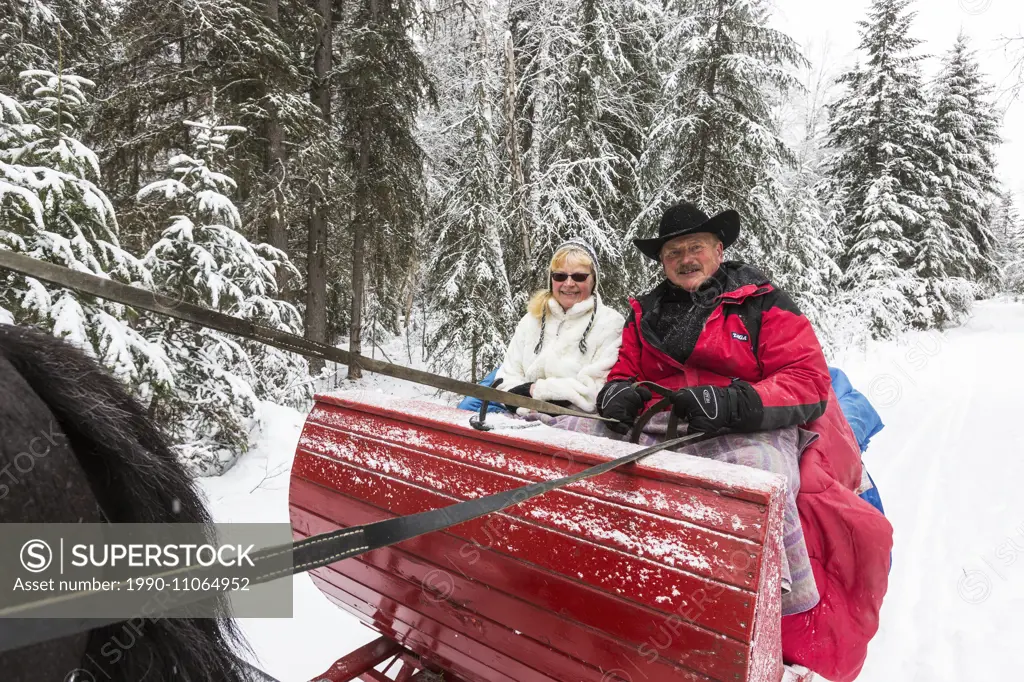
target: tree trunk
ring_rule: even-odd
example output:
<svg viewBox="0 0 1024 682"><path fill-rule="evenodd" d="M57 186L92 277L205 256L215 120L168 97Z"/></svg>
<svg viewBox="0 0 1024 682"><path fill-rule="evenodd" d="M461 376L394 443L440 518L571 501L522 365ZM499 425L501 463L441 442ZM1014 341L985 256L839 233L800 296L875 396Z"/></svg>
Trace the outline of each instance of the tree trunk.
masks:
<svg viewBox="0 0 1024 682"><path fill-rule="evenodd" d="M416 276L419 271L419 261L415 259L409 271L406 286L406 300L404 308L404 327L407 331L410 327L411 317L415 300L416 282Z"/></svg>
<svg viewBox="0 0 1024 682"><path fill-rule="evenodd" d="M284 217L284 197L283 186L285 178L285 156L283 140L283 129L276 106L268 99L268 118L266 133L267 144L266 155L266 170L273 183L273 199L267 219L266 231L269 244L287 254L288 250L288 240L287 229ZM277 32L279 18L279 0L265 0L265 17ZM288 279L287 269L279 268L277 272L277 282L279 293L283 293Z"/></svg>
<svg viewBox="0 0 1024 682"><path fill-rule="evenodd" d="M353 226L352 264L351 268L352 286L352 298L350 318L350 339L349 348L350 352L358 355L361 350L362 315L365 287L365 246L367 205L369 188L367 183L370 149L370 121L364 117L360 124L360 141L359 176L357 180L356 202L357 208ZM361 370L357 365L351 364L348 370L348 379L361 379ZM371 0L371 6L376 3Z"/></svg>
<svg viewBox="0 0 1024 682"><path fill-rule="evenodd" d="M529 272L532 264L530 236L522 205L524 200L523 193L525 181L520 152L518 118L519 120L517 82L514 47L511 32L506 37L505 50L506 72L505 95L506 118L507 122L506 145L509 154L511 175L510 182L510 191L513 204L513 223L520 234L524 261Z"/></svg>
<svg viewBox="0 0 1024 682"><path fill-rule="evenodd" d="M361 117L359 131L359 163L355 197L356 210L353 227L352 265L351 269L352 287L352 295L349 351L356 355L361 353L362 314L365 291L365 240L368 227L368 212L369 196L371 188L368 181L369 174L371 121L365 113ZM378 0L369 0L370 8L370 25L375 29L378 22ZM361 368L353 364L348 367L348 379L361 379Z"/></svg>
<svg viewBox="0 0 1024 682"><path fill-rule="evenodd" d="M722 28L724 9L724 0L719 0L716 21L714 42L710 59L709 73L706 82L705 90L710 100L715 100L717 72L722 56ZM708 154L711 143L711 120L705 120L698 141L698 158L694 182L704 188L706 184L706 170L708 162ZM699 194L704 195L704 190ZM704 209L710 209L706 205Z"/></svg>
<svg viewBox="0 0 1024 682"><path fill-rule="evenodd" d="M479 346L476 333L474 333L471 345L471 382L475 384L478 380L477 374L478 356L478 352Z"/></svg>
<svg viewBox="0 0 1024 682"><path fill-rule="evenodd" d="M308 282L305 321L305 335L309 340L326 343L327 266L326 257L328 238L325 192L329 181L328 169L324 168L320 171L318 180L310 184L310 218L307 251ZM311 90L311 100L320 108L325 125L325 130L329 129L331 113L331 94L329 81L332 51L332 0L316 0L320 23L318 41L314 59L314 78ZM311 374L319 373L324 365L323 360L311 359L309 365Z"/></svg>

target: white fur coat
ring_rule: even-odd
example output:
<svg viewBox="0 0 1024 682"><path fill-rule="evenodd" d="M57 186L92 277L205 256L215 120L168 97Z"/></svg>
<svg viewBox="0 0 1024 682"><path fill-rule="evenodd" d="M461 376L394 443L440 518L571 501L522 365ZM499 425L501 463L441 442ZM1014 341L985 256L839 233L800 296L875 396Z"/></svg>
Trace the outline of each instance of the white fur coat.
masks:
<svg viewBox="0 0 1024 682"><path fill-rule="evenodd" d="M524 383L533 383L533 397L540 400L567 400L583 411L595 412L597 395L617 359L625 320L621 314L603 304L596 293L587 299L576 304L566 311L552 298L548 303L547 318L544 327L544 342L538 355L534 351L541 333L541 320L529 314L521 318L496 377L504 379L499 389L508 390ZM593 326L587 336L585 354L581 353L579 343L589 323L595 302L598 306Z"/></svg>

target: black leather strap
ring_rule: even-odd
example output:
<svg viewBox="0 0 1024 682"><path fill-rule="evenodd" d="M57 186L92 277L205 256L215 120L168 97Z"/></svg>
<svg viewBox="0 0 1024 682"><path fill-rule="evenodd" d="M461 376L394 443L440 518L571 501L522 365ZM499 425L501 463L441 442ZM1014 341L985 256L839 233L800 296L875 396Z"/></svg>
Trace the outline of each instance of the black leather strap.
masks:
<svg viewBox="0 0 1024 682"><path fill-rule="evenodd" d="M696 433L659 443L638 451L555 480L538 482L503 492L429 511L321 534L288 544L268 548L250 556L254 565L243 574L253 585L304 572L429 533L442 530L509 507L545 493L635 462L656 452L704 439L704 434ZM0 651L10 650L88 630L125 619L33 619L43 601L47 604L96 601L108 598L103 591L82 591L0 610ZM161 603L162 609L179 608L212 598L207 593L186 591L169 594ZM177 570L146 577L161 578L173 577L186 578L208 575L209 569Z"/></svg>
<svg viewBox="0 0 1024 682"><path fill-rule="evenodd" d="M554 415L566 415L615 422L598 415L562 407L549 402L382 361L360 355L183 301L158 293L130 286L111 279L105 279L2 249L0 249L0 266L21 274L138 309L145 310L269 345L307 357L327 360L346 365L355 365L365 370L464 395Z"/></svg>
<svg viewBox="0 0 1024 682"><path fill-rule="evenodd" d="M644 428L656 414L671 406L671 399L674 394L671 390L654 382L645 381L634 383L634 388L641 386L645 387L654 393L663 397L638 417L630 431L629 436L630 442L637 444ZM666 442L676 439L678 435L678 417L673 410L669 416L666 434Z"/></svg>

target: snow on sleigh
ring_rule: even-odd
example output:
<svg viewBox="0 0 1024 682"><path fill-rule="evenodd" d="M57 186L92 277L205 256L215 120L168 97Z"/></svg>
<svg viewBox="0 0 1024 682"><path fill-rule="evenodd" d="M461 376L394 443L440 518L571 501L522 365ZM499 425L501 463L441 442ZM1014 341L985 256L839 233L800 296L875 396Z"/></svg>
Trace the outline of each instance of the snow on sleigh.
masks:
<svg viewBox="0 0 1024 682"><path fill-rule="evenodd" d="M773 473L664 451L483 517L311 571L312 580L330 600L381 634L379 639L339 660L316 680L442 680L449 682L661 681L776 682L783 678L780 636L784 480ZM466 411L378 395L318 396L300 437L291 476L290 511L295 539L438 508L541 481L556 479L640 449L638 445L549 428L500 428L513 420L493 416L498 428L486 432L470 427ZM389 677L373 669L388 661ZM801 678L786 668L786 680Z"/></svg>

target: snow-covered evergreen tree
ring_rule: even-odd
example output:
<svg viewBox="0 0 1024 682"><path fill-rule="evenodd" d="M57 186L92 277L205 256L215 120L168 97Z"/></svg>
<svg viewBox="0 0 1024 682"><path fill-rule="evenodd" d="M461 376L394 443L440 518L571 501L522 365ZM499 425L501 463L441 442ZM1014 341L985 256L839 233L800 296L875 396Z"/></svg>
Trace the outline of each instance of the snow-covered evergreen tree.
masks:
<svg viewBox="0 0 1024 682"><path fill-rule="evenodd" d="M109 47L108 29L111 5L105 0L7 0L0 4L0 91L13 92L18 86L20 73L25 70L48 70L54 72L69 72L84 76L97 75L97 66L107 58Z"/></svg>
<svg viewBox="0 0 1024 682"><path fill-rule="evenodd" d="M650 65L634 40L637 33L650 36L652 25L638 12L629 13L630 4L612 0L559 0L550 6L550 26L545 29L546 45L542 62L545 73L543 106L539 124L538 168L532 189L537 199L536 228L533 241L536 271L543 272L555 246L571 237L580 237L594 246L607 273L605 297L623 304L638 282L627 266L636 264L634 247L627 240L627 232L642 205L640 167L646 129L652 117L652 97L636 84L648 78L636 70Z"/></svg>
<svg viewBox="0 0 1024 682"><path fill-rule="evenodd" d="M863 313L868 321L868 327L873 337L881 339L892 339L911 324L914 314L912 299L923 295L919 281L900 265L900 261L906 259L912 249L911 242L903 235L908 216L918 222L921 217L901 202L905 193L891 162L883 165L883 171L871 181L863 195L864 207L856 212L856 225L847 254L848 264L844 272L844 282L847 288L861 299Z"/></svg>
<svg viewBox="0 0 1024 682"><path fill-rule="evenodd" d="M996 251L996 263L1001 274L1000 290L1018 296L1024 296L1024 222L1016 205L1013 194L1010 190L1001 190L999 194L999 200L993 212L992 233L998 247Z"/></svg>
<svg viewBox="0 0 1024 682"><path fill-rule="evenodd" d="M825 216L814 185L816 179L812 173L808 172L795 179L795 185L783 190L783 203L780 215L778 252L774 264L776 273L773 282L792 296L800 309L812 323L823 346L827 348L832 343L835 320L834 300L842 273L833 258L836 237Z"/></svg>
<svg viewBox="0 0 1024 682"><path fill-rule="evenodd" d="M629 103L633 116L617 122L612 128L611 139L623 152L625 158L636 159L636 169L632 175L619 174L616 178L619 188L620 204L617 211L626 224L621 269L624 274L624 281L621 288L610 287L603 297L607 302L626 311L623 295L634 295L655 285L658 269L632 245L632 239L650 236L652 228L660 219L662 179L663 169L657 145L652 143L658 109L663 96L664 51L661 47L667 26L664 4L658 0L628 0L621 3L617 15L621 26L619 32L619 50L623 61L628 67L623 69L624 100Z"/></svg>
<svg viewBox="0 0 1024 682"><path fill-rule="evenodd" d="M505 31L501 37L502 53L501 67L502 95L502 136L505 162L508 168L509 195L507 212L513 235L506 243L506 270L509 274L516 303L524 309L531 290L535 287L537 255L533 242L536 229L536 196L532 189L537 165L536 130L544 94L545 75L541 67L545 30L552 22L549 4L538 0L509 0Z"/></svg>
<svg viewBox="0 0 1024 682"><path fill-rule="evenodd" d="M150 275L145 266L119 246L117 221L112 207L99 186L99 165L95 154L78 137L90 110L86 91L93 83L71 74L58 75L43 71L26 71L21 74L27 96L23 102L0 91L0 247L93 275L148 287ZM33 324L83 346L146 401L169 389L172 379L163 353L134 330L131 321L137 313L124 306L6 272L0 278L0 306L9 310L17 323Z"/></svg>
<svg viewBox="0 0 1024 682"><path fill-rule="evenodd" d="M240 232L242 226L238 211L229 196L236 188L233 180L217 170L228 134L241 130L234 126L186 122L195 132L194 154L178 154L168 161L169 178L149 184L140 191L139 200L162 199L171 222L143 260L153 273L154 289L178 300L206 307L292 333L302 333L298 310L277 298L277 268L291 268L286 255L265 244L252 245ZM236 339L216 331L162 318L148 320L146 336L166 350L175 375L175 393L157 406L161 420L176 432L179 455L199 474L221 474L248 446L250 429L258 420L258 398L286 402L308 397L305 362L298 357L271 347Z"/></svg>
<svg viewBox="0 0 1024 682"><path fill-rule="evenodd" d="M794 40L769 25L770 3L765 0L678 0L669 4L673 27L664 38L669 66L663 105L656 124L654 141L668 161L662 180L661 201L686 198L712 213L729 207L740 211L745 226L736 254L771 270L771 260L777 250L778 212L781 200L776 179L780 167L793 164L793 153L780 138L771 115L773 93L800 87L790 68L804 61Z"/></svg>
<svg viewBox="0 0 1024 682"><path fill-rule="evenodd" d="M834 82L828 60L828 43L818 48L815 58L807 62L798 72L802 87L790 96L780 97L776 105L776 125L796 154L796 166L780 173L778 180L781 186L782 204L777 227L779 244L773 261L774 282L793 296L801 310L811 322L828 355L839 341L836 336L844 314L840 311L839 286L842 274L837 262L842 246L841 237L822 197L824 152L823 147L827 125L827 105Z"/></svg>
<svg viewBox="0 0 1024 682"><path fill-rule="evenodd" d="M976 286L971 280L954 273L971 270L967 254L973 251L971 242L955 239L957 232L942 217L943 210L947 205L940 195L942 189L936 188L934 196L929 199L929 208L925 214L915 242L914 265L913 272L920 282L914 300L915 305L911 321L916 327L923 329L938 328L963 321L975 297Z"/></svg>
<svg viewBox="0 0 1024 682"><path fill-rule="evenodd" d="M0 5L0 89L12 92L18 88L18 73L28 68L44 68L50 65L45 47L44 34L48 31L54 33L57 29L58 23L57 18L51 9L41 0L16 0Z"/></svg>
<svg viewBox="0 0 1024 682"><path fill-rule="evenodd" d="M1012 258L1008 263L1004 272L1004 290L1013 294L1020 299L1024 299L1024 223L1018 223L1016 228L1006 249L1012 254Z"/></svg>
<svg viewBox="0 0 1024 682"><path fill-rule="evenodd" d="M142 253L160 236L159 217L151 205L135 201L139 189L162 176L164 159L189 145L190 133L181 121L210 110L212 97L218 92L217 107L223 117L255 133L233 142L230 173L239 187L239 207L249 238L264 239L280 249L288 244L284 225L304 226L306 202L311 177L324 165L337 165L337 152L325 154L326 126L317 126L318 112L306 93L311 69L310 51L318 31L309 4L301 0L204 0L200 2L166 2L162 0L86 0L110 6L115 16L108 22L118 57L103 64L102 107L95 126L109 195L117 210L126 242Z"/></svg>
<svg viewBox="0 0 1024 682"><path fill-rule="evenodd" d="M368 290L377 297L380 313L377 318L388 331L396 332L405 300L403 287L415 257L416 237L425 215L423 165L423 151L414 134L415 117L433 95L432 83L409 29L418 18L414 0L395 0L385 3L374 0L358 0L346 8L345 60L336 70L339 100L336 120L341 138L345 140L345 171L353 180L351 221L351 305L349 351L360 354ZM361 376L359 366L352 364L347 372L350 379Z"/></svg>
<svg viewBox="0 0 1024 682"><path fill-rule="evenodd" d="M500 102L500 84L491 39L494 35L491 14L486 2L477 3L463 25L453 27L443 53L436 56L445 63L433 65L451 88L441 102L442 119L432 125L445 125L448 138L454 141L444 167L435 170L444 173L443 189L431 218L428 242L431 248L428 272L431 316L436 326L427 342L435 369L449 375L462 375L475 383L500 363L516 321L501 239L511 229L502 214L505 181L499 159L501 142L495 129L494 101Z"/></svg>
<svg viewBox="0 0 1024 682"><path fill-rule="evenodd" d="M831 111L829 145L839 150L828 164L829 186L827 192L833 199L845 245L842 261L845 288L861 298L870 329L877 338L890 338L912 324L916 306L926 301L924 287L911 270L916 251L915 241L937 208L932 196L935 186L934 131L923 95L917 57L912 53L918 42L908 34L914 14L907 9L913 0L873 0L867 21L862 21L860 49L866 54L866 61L840 78L846 89Z"/></svg>
<svg viewBox="0 0 1024 682"><path fill-rule="evenodd" d="M948 232L949 251L947 257L949 275L990 284L995 284L994 244L988 220L989 211L997 192L995 148L999 143L999 118L990 100L992 88L985 83L965 35L961 33L952 49L943 57L943 67L936 84L934 96L935 125L938 131L936 150L940 160L941 195L945 202L942 218Z"/></svg>

